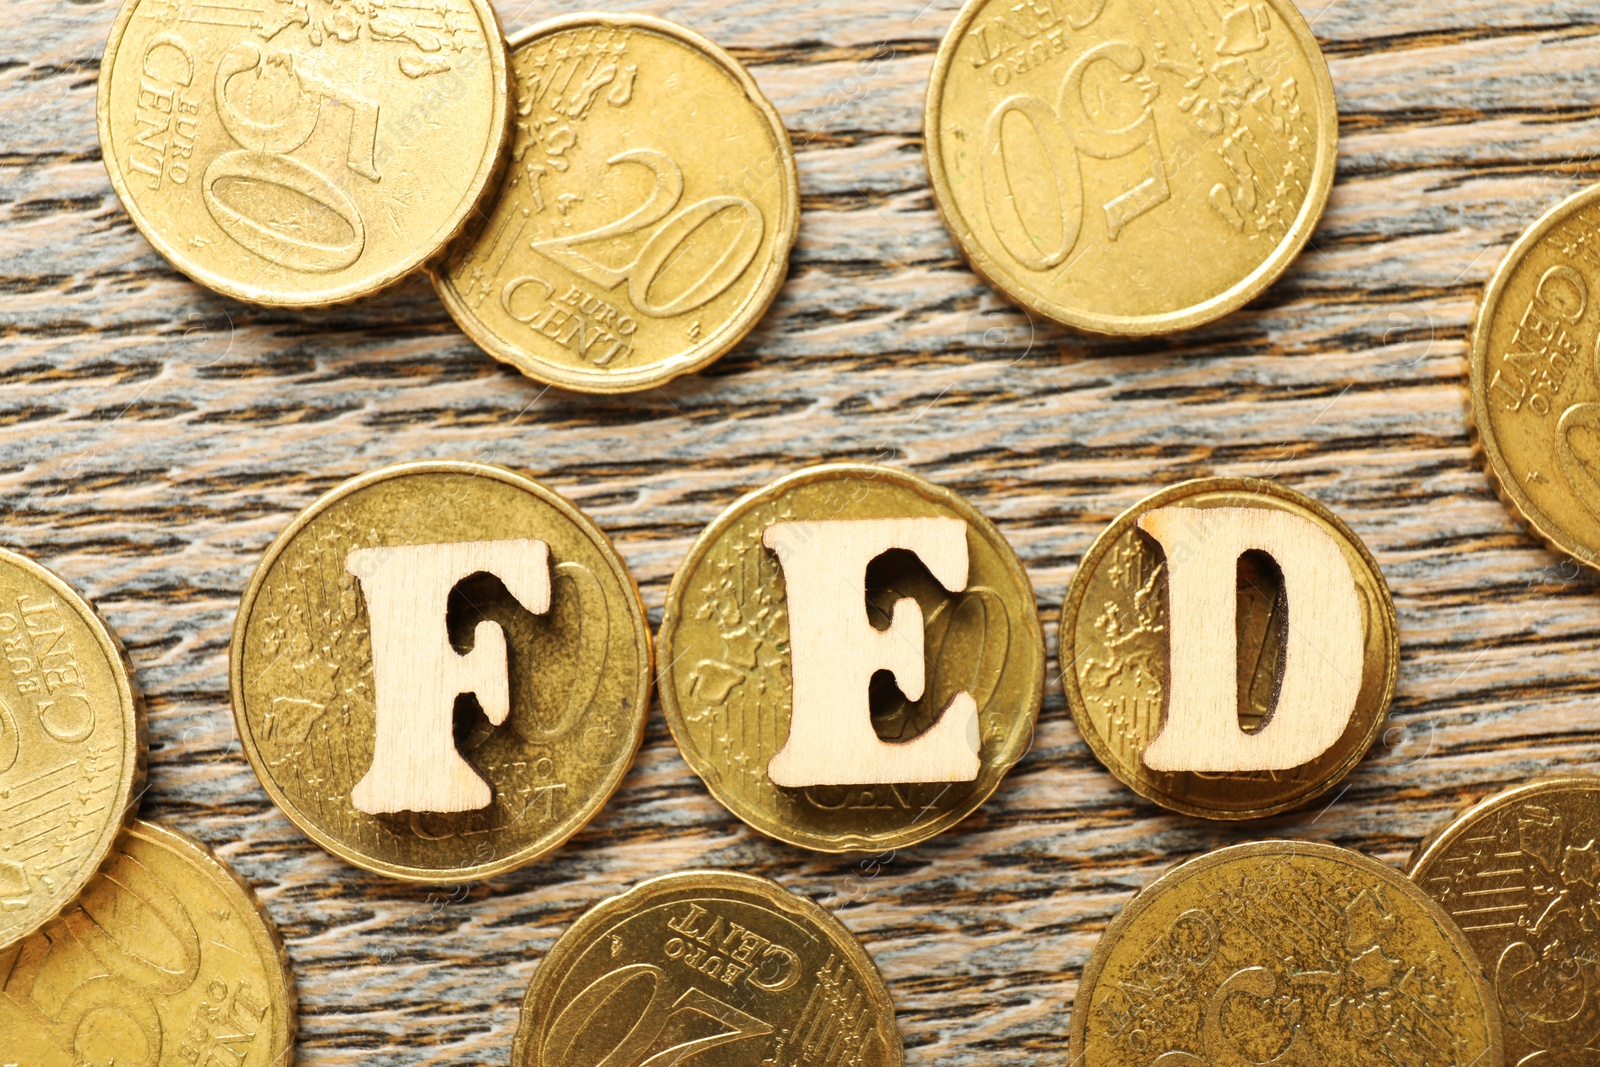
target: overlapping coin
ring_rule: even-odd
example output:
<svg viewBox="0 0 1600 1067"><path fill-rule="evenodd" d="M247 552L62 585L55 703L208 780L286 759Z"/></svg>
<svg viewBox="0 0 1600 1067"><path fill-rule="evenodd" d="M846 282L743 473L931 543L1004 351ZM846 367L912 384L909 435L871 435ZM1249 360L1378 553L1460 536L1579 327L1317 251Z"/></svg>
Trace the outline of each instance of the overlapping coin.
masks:
<svg viewBox="0 0 1600 1067"><path fill-rule="evenodd" d="M1088 1067L1214 1067L1253 1064L1311 1067L1338 1064L1368 1067L1502 1067L1502 1028L1494 995L1472 948L1444 911L1397 871L1358 853L1324 844L1272 841L1226 847L1187 861L1142 890L1107 928L1084 971L1070 1022L1070 1062Z"/></svg>
<svg viewBox="0 0 1600 1067"><path fill-rule="evenodd" d="M799 220L798 177L788 137L777 113L736 59L696 33L657 18L586 13L553 19L522 32L511 41L518 108L511 164L486 225L458 244L435 278L440 296L464 331L489 353L541 381L587 392L608 393L641 389L703 367L736 345L770 305L785 275Z"/></svg>
<svg viewBox="0 0 1600 1067"><path fill-rule="evenodd" d="M639 15L575 14L530 27L511 41L518 104L511 165L488 223L458 244L437 275L438 294L466 334L493 355L539 381L587 392L622 392L652 386L705 366L739 342L779 292L800 220L800 186L785 126L743 66L705 37L668 22Z"/></svg>
<svg viewBox="0 0 1600 1067"><path fill-rule="evenodd" d="M8 1060L36 1067L76 1067L83 1064L155 1065L228 1063L231 1067L286 1067L292 1061L297 999L277 929L252 891L207 848L180 833L146 822L135 822L121 837L103 872L90 883L79 900L37 934L0 952L0 1043Z"/></svg>
<svg viewBox="0 0 1600 1067"><path fill-rule="evenodd" d="M655 878L594 906L563 933L537 968L525 997L511 1058L512 1067L638 1067L692 1060L700 1067L847 1065L851 1067L899 1067L905 1060L890 996L875 965L847 928L824 909L765 878L723 871L689 871Z"/></svg>
<svg viewBox="0 0 1600 1067"><path fill-rule="evenodd" d="M677 571L667 597L660 634L661 698L666 720L687 762L719 801L755 829L786 842L823 851L888 849L919 842L952 826L979 808L1029 746L1042 695L1045 653L1031 585L1016 554L994 526L958 495L905 472L883 467L843 464L800 470L738 500L702 533ZM894 624L900 601L912 599L922 626L901 630L926 683L914 700L886 671L860 681L877 739L891 745L910 742L939 727L963 693L976 709L971 778L936 780L883 780L872 784L789 786L775 784L769 765L791 737L795 657L788 580L767 532L779 524L919 519L958 521L966 569L957 582L935 577L921 558L904 550L886 553L865 566L865 575L841 567L832 577L849 586L843 600L858 614L834 620L867 637Z"/></svg>
<svg viewBox="0 0 1600 1067"><path fill-rule="evenodd" d="M100 66L98 115L102 155L113 186L138 229L175 267L203 285L242 300L268 305L313 306L358 298L397 281L437 254L461 229L502 166L510 119L507 50L493 7L485 0L350 3L339 0L180 2L173 0L124 0Z"/></svg>
<svg viewBox="0 0 1600 1067"><path fill-rule="evenodd" d="M1595 460L1600 429L1600 351L1591 325L1595 300L1600 294L1600 187L1591 188L1561 203L1531 226L1509 251L1487 289L1480 306L1470 360L1470 419L1490 477L1504 503L1542 540L1590 567L1600 567L1600 464Z"/></svg>
<svg viewBox="0 0 1600 1067"><path fill-rule="evenodd" d="M1026 309L1079 329L1110 334L1152 334L1184 329L1223 316L1262 293L1301 252L1322 214L1334 179L1338 125L1332 81L1316 40L1291 0L1220 3L1198 0L1014 4L1008 0L968 0L938 51L927 95L924 121L925 155L936 204L965 257L982 276Z"/></svg>
<svg viewBox="0 0 1600 1067"><path fill-rule="evenodd" d="M1570 776L1535 781L1512 787L1471 807L1426 841L1411 858L1409 876L1452 917L1478 954L1493 981L1505 1025L1507 1062L1524 1067L1579 1067L1600 1062L1600 777Z"/></svg>
<svg viewBox="0 0 1600 1067"><path fill-rule="evenodd" d="M121 645L90 605L54 573L24 557L0 549L0 648L6 667L0 679L0 949L19 941L56 917L81 891L111 854L116 837L135 808L145 774L146 745L144 716Z"/></svg>
<svg viewBox="0 0 1600 1067"><path fill-rule="evenodd" d="M1080 563L1063 606L1059 629L1063 687L1077 728L1099 760L1129 789L1173 811L1214 819L1256 818L1291 809L1327 791L1357 764L1381 731L1395 687L1399 654L1396 616L1385 580L1362 541L1325 507L1297 492L1267 480L1215 478L1183 483L1151 495L1120 516L1097 538ZM1208 773L1154 771L1141 758L1161 730L1169 692L1168 565L1160 545L1139 529L1140 518L1162 508L1256 508L1288 513L1310 521L1339 544L1354 580L1365 644L1354 708L1341 737L1319 757L1291 770ZM1268 720L1278 700L1286 621L1281 572L1256 552L1241 555L1236 574L1221 579L1237 586L1236 627L1238 720L1242 730L1257 730ZM1197 515L1197 537L1204 537L1204 515Z"/></svg>
<svg viewBox="0 0 1600 1067"><path fill-rule="evenodd" d="M651 643L637 588L604 533L564 498L525 477L484 464L437 462L394 466L351 479L312 504L273 542L250 583L236 621L229 662L234 714L246 754L268 794L307 835L336 856L381 874L417 881L465 881L512 869L547 854L584 826L610 798L642 740L652 680ZM388 731L378 717L385 707L397 716L422 712L423 734ZM422 560L442 554L457 568L421 589ZM436 785L458 804L437 801Z"/></svg>

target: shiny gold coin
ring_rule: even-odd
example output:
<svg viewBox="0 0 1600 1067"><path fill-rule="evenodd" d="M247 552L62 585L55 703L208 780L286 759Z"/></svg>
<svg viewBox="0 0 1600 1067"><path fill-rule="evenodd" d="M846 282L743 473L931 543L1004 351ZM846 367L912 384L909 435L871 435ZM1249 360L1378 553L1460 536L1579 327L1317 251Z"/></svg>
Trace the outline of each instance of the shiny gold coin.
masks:
<svg viewBox="0 0 1600 1067"><path fill-rule="evenodd" d="M1272 1064L1282 1067L1502 1067L1501 1019L1481 966L1460 932L1439 907L1394 869L1355 852L1320 843L1271 841L1225 847L1183 863L1140 892L1110 925L1095 948L1080 984L1070 1022L1070 1062L1085 1067L1213 1067Z"/></svg>
<svg viewBox="0 0 1600 1067"><path fill-rule="evenodd" d="M0 953L0 1032L6 1058L31 1067L77 1067L90 1064L113 1064L117 1067L184 1067L226 1063L233 1067L286 1067L293 1059L296 997L278 931L251 889L206 847L179 833L147 822L135 822L121 837L102 874L89 884L81 899L34 936Z"/></svg>
<svg viewBox="0 0 1600 1067"><path fill-rule="evenodd" d="M1344 523L1316 501L1271 481L1216 477L1183 483L1151 495L1121 515L1095 540L1078 568L1063 606L1059 628L1062 683L1075 723L1097 758L1128 788L1163 807L1192 816L1231 820L1262 817L1297 807L1326 792L1355 766L1377 738L1387 715L1397 680L1398 622L1386 582L1366 547ZM1356 708L1340 740L1318 759L1290 771L1213 774L1155 772L1143 764L1142 753L1161 728L1167 693L1166 575L1161 547L1136 527L1141 515L1162 507L1215 508L1259 507L1285 511L1313 521L1340 544L1356 581L1366 636L1364 666ZM1271 563L1247 552L1238 566L1239 723L1247 730L1261 725L1274 705L1285 613L1280 606L1281 576Z"/></svg>
<svg viewBox="0 0 1600 1067"><path fill-rule="evenodd" d="M736 59L696 33L654 17L588 14L556 18L519 33L511 42L518 104L512 161L487 224L457 244L435 280L442 300L465 332L490 354L542 382L587 392L612 393L642 389L702 368L738 344L770 305L784 279L799 220L798 175L789 140L778 114Z"/></svg>
<svg viewBox="0 0 1600 1067"><path fill-rule="evenodd" d="M1509 508L1546 543L1589 566L1600 568L1600 409L1600 339L1592 323L1592 307L1600 295L1600 185L1558 204L1515 243L1491 282L1481 303L1470 360L1471 422L1493 484Z"/></svg>
<svg viewBox="0 0 1600 1067"><path fill-rule="evenodd" d="M1495 986L1506 1029L1507 1062L1522 1067L1587 1067L1600 1062L1600 777L1574 776L1536 781L1510 788L1470 808L1420 847L1408 867L1411 878L1452 916L1483 962Z"/></svg>
<svg viewBox="0 0 1600 1067"><path fill-rule="evenodd" d="M146 744L144 715L122 647L92 607L58 576L24 557L0 549L0 649L8 669L0 673L0 903L0 949L27 936L58 915L73 900L105 862L122 827L135 810L145 775Z"/></svg>
<svg viewBox="0 0 1600 1067"><path fill-rule="evenodd" d="M703 532L678 570L668 593L659 638L663 666L660 689L665 718L687 762L721 803L754 828L781 841L821 851L880 850L912 845L952 827L979 807L1028 748L1041 703L1045 654L1031 583L1015 553L992 523L956 494L905 472L877 466L838 464L805 469L739 499ZM789 736L791 708L790 628L784 574L774 553L761 543L767 526L780 521L949 517L966 523L969 572L965 590L951 594L908 552L887 553L868 567L863 607L875 628L887 626L889 609L900 598L915 598L924 618L925 689L919 701L907 701L896 684L880 676L871 687L872 725L881 741L907 741L927 731L959 691L970 692L978 709L980 771L973 781L781 788L768 779L768 763Z"/></svg>
<svg viewBox="0 0 1600 1067"><path fill-rule="evenodd" d="M600 810L621 782L643 737L652 680L651 639L634 580L604 533L566 499L529 479L497 467L473 463L423 462L389 467L346 481L303 511L268 549L241 602L229 655L234 717L246 753L267 794L301 830L329 852L368 870L406 880L435 882L479 879L524 865L562 845ZM377 723L371 618L361 582L345 568L351 552L366 547L535 539L549 544L551 587L549 611L534 615L494 576L478 572L450 591L446 624L456 652L471 651L478 628L493 622L504 635L509 683L508 715L493 726L476 699L457 698L453 741L459 754L488 785L493 799L480 810L370 814L353 806L352 790L374 765Z"/></svg>
<svg viewBox="0 0 1600 1067"><path fill-rule="evenodd" d="M695 1067L897 1067L905 1062L891 998L875 965L847 928L826 910L762 877L719 871L689 871L651 879L586 911L557 941L535 973L525 997L511 1058L512 1067L650 1067L693 1060Z"/></svg>
<svg viewBox="0 0 1600 1067"><path fill-rule="evenodd" d="M1193 327L1225 315L1263 293L1302 250L1321 217L1334 180L1338 126L1332 81L1316 40L1291 0L1218 3L1213 0L1132 0L1125 4L968 0L937 54L925 109L925 155L936 204L963 253L977 272L1021 306L1074 328L1106 334L1157 334Z"/></svg>
<svg viewBox="0 0 1600 1067"><path fill-rule="evenodd" d="M371 294L411 273L459 232L499 170L509 131L507 51L494 11L487 0L413 0L353 4L338 0L228 0L224 2L125 0L101 63L97 111L103 158L114 187L141 234L181 272L218 292L256 304L291 306L325 305Z"/></svg>

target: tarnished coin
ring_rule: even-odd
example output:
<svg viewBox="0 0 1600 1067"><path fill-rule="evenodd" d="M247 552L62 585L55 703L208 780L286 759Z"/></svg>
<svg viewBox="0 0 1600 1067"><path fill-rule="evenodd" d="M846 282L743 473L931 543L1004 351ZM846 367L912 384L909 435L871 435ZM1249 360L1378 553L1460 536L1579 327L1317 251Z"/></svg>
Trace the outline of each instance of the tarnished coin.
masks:
<svg viewBox="0 0 1600 1067"><path fill-rule="evenodd" d="M1334 179L1338 129L1333 85L1319 46L1292 0L1088 2L968 0L937 53L924 111L925 156L936 204L963 253L979 274L1025 308L1074 328L1108 334L1156 334L1189 328L1226 315L1262 293L1303 249L1322 214Z"/></svg>
<svg viewBox="0 0 1600 1067"><path fill-rule="evenodd" d="M1510 788L1473 806L1423 844L1411 860L1409 876L1450 914L1478 954L1494 984L1506 1030L1507 1062L1522 1067L1587 1067L1600 1062L1600 777L1576 776L1536 781Z"/></svg>
<svg viewBox="0 0 1600 1067"><path fill-rule="evenodd" d="M1332 787L1357 764L1380 734L1398 677L1398 624L1386 582L1366 547L1344 523L1316 501L1271 481L1217 477L1183 483L1151 495L1118 517L1093 543L1080 564L1063 605L1058 632L1063 686L1076 726L1098 759L1128 788L1161 806L1192 816L1233 820L1267 816L1302 805ZM1264 508L1284 511L1312 521L1340 544L1355 580L1365 634L1365 657L1355 709L1341 738L1319 758L1292 770L1211 774L1152 771L1141 756L1161 729L1168 692L1168 656L1166 568L1162 548L1137 527L1141 515L1166 507L1199 508ZM1286 612L1281 601L1282 577L1270 561L1248 552L1240 557L1237 578L1238 694L1240 725L1248 731L1265 723L1275 704Z"/></svg>
<svg viewBox="0 0 1600 1067"><path fill-rule="evenodd" d="M486 225L459 241L434 280L444 303L465 332L491 355L546 383L588 392L613 393L645 388L708 365L739 342L771 304L785 276L799 221L798 175L788 136L776 111L737 61L701 35L657 18L586 13L554 19L527 29L512 40L517 113L512 162Z"/></svg>
<svg viewBox="0 0 1600 1067"><path fill-rule="evenodd" d="M1600 185L1558 204L1518 239L1492 279L1480 307L1470 360L1470 419L1492 483L1511 510L1543 541L1588 566L1600 568L1600 399L1600 333L1594 308L1600 295Z"/></svg>
<svg viewBox="0 0 1600 1067"><path fill-rule="evenodd" d="M687 762L721 803L752 827L779 840L822 851L877 850L908 846L946 830L978 809L1027 749L1041 703L1045 652L1031 584L1014 551L995 527L960 496L905 472L877 466L841 464L804 469L736 501L702 533L677 571L669 590L659 637L663 665L660 690L666 720ZM762 543L767 528L777 522L923 518L956 519L965 524L968 571L964 588L953 594L910 552L889 552L870 564L857 602L875 630L889 626L889 609L902 598L915 598L925 625L922 644L926 683L920 698L911 702L885 672L874 678L869 692L873 731L884 742L910 741L932 728L959 692L969 693L977 707L978 772L973 780L784 788L769 779L768 764L790 736L793 675L790 616L785 575L776 554Z"/></svg>
<svg viewBox="0 0 1600 1067"><path fill-rule="evenodd" d="M144 716L121 645L92 607L58 576L24 557L0 549L0 650L7 665L0 682L0 949L38 930L75 898L107 858L122 827L135 809L145 775L146 744Z"/></svg>
<svg viewBox="0 0 1600 1067"><path fill-rule="evenodd" d="M763 877L720 871L688 871L655 878L594 906L563 933L536 970L524 1000L511 1058L512 1067L652 1067L692 1060L697 1067L835 1067L899 1067L905 1060L890 995L874 963L846 927L823 908Z"/></svg>
<svg viewBox="0 0 1600 1067"><path fill-rule="evenodd" d="M77 1067L88 1063L145 1066L228 1064L232 1067L286 1067L293 1059L296 999L280 935L253 892L206 847L174 831L140 820L122 834L102 874L91 882L80 899L39 933L0 953L0 1028L7 1060L34 1067Z"/></svg>
<svg viewBox="0 0 1600 1067"><path fill-rule="evenodd" d="M458 234L500 169L509 130L507 50L493 8L487 0L404 0L380 3L337 0L125 0L101 62L97 109L102 155L113 185L137 228L176 268L203 285L238 299L265 305L314 306L349 300L375 292L414 271Z"/></svg>
<svg viewBox="0 0 1600 1067"><path fill-rule="evenodd" d="M258 567L240 605L229 657L234 715L246 755L269 796L300 829L329 852L388 877L431 882L476 880L529 863L563 844L601 809L625 775L642 738L653 678L649 630L633 579L605 534L567 500L536 482L500 468L474 463L426 462L388 467L347 481L311 505L275 540ZM404 611L387 623L447 633L457 670L481 649L503 648L504 666L487 684L499 688L505 716L494 722L492 690L455 697L453 720L444 722L446 754L467 780L487 787L485 807L369 813L352 793L377 766L381 677L375 676L371 592L354 571L371 574L362 549L464 545L520 539L547 543L548 602L542 607L523 600L512 577L478 571L449 586L442 619ZM403 676L391 697L402 709L447 680L450 693L466 692L439 669Z"/></svg>
<svg viewBox="0 0 1600 1067"><path fill-rule="evenodd" d="M1492 991L1473 950L1443 911L1398 872L1361 854L1326 844L1271 840L1222 848L1179 865L1139 893L1107 928L1085 969L1071 1016L1069 1062L1086 1067L1212 1067L1275 1064L1284 1067L1502 1067L1502 1026Z"/></svg>

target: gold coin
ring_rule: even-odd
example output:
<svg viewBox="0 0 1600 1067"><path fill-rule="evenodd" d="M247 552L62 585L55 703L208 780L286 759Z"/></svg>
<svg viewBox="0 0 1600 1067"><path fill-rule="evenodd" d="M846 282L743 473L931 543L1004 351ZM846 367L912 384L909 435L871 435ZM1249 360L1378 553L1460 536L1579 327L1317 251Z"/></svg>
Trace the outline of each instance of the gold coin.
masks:
<svg viewBox="0 0 1600 1067"><path fill-rule="evenodd" d="M0 953L0 1028L7 1056L29 1067L75 1067L87 1064L148 1067L228 1063L234 1067L286 1067L293 1060L296 997L278 931L251 889L205 846L175 831L139 820L120 836L110 861L78 901L36 935Z"/></svg>
<svg viewBox="0 0 1600 1067"><path fill-rule="evenodd" d="M992 523L956 494L905 472L869 465L836 464L800 470L738 500L701 534L675 576L667 596L659 638L663 667L659 693L667 723L687 762L722 804L756 830L792 844L825 852L892 849L917 843L952 827L979 807L1028 748L1042 698L1045 651L1031 583L1015 553ZM978 708L981 768L974 781L850 786L779 787L768 779L767 764L788 737L791 711L790 633L784 576L775 555L761 543L766 527L779 521L949 517L966 522L969 574L965 591L951 594L909 553L886 554L868 568L864 600L873 624L881 629L897 599L915 597L925 621L926 686L919 701L907 701L894 683L871 686L873 727L882 741L910 740L929 728L958 691L970 692Z"/></svg>
<svg viewBox="0 0 1600 1067"><path fill-rule="evenodd" d="M0 683L0 949L26 937L54 918L76 897L108 857L119 832L135 810L145 776L146 745L144 713L121 645L92 607L58 576L24 557L0 549L0 647L7 668Z"/></svg>
<svg viewBox="0 0 1600 1067"><path fill-rule="evenodd" d="M1586 565L1600 568L1600 466L1595 463L1595 435L1600 433L1600 339L1588 321L1595 298L1600 298L1600 185L1558 204L1518 239L1490 283L1481 303L1470 360L1470 420L1491 480L1505 504L1543 541Z"/></svg>
<svg viewBox="0 0 1600 1067"><path fill-rule="evenodd" d="M518 109L511 162L488 223L458 243L434 279L441 298L463 330L488 353L540 381L584 392L613 393L643 389L706 366L737 344L767 310L784 278L799 219L798 176L790 142L778 114L738 62L707 39L659 18L586 13L554 19L528 29L511 40Z"/></svg>
<svg viewBox="0 0 1600 1067"><path fill-rule="evenodd" d="M1333 85L1318 43L1291 0L1223 4L1212 0L1133 0L1126 4L968 0L937 52L924 118L925 154L936 204L964 255L980 275L1023 307L1074 328L1106 334L1157 334L1198 326L1239 308L1271 286L1304 247L1323 213L1335 175L1338 126Z"/></svg>
<svg viewBox="0 0 1600 1067"><path fill-rule="evenodd" d="M234 714L244 749L267 794L302 831L331 853L368 870L404 880L435 882L477 880L524 865L556 849L597 814L621 782L643 737L652 680L651 639L634 580L604 533L562 496L505 469L475 463L423 462L388 467L344 482L301 513L269 548L244 595L233 633L229 668ZM370 619L360 581L345 569L350 552L362 548L538 538L550 546L550 610L532 615L497 578L482 573L466 578L449 594L448 633L458 653L471 649L478 625L496 623L504 635L509 677L508 715L493 727L474 701L457 699L455 748L493 792L489 806L473 811L369 814L353 806L351 791L374 763L377 715Z"/></svg>
<svg viewBox="0 0 1600 1067"><path fill-rule="evenodd" d="M138 229L179 271L219 292L256 304L288 306L326 305L368 295L404 277L442 249L462 228L500 169L509 131L507 51L494 11L488 0L436 0L396 3L346 3L339 0L234 0L192 3L175 0L124 0L101 62L97 110L102 154L114 188Z"/></svg>
<svg viewBox="0 0 1600 1067"><path fill-rule="evenodd" d="M847 928L826 910L763 877L720 871L688 871L651 879L586 911L558 940L535 972L525 997L511 1058L512 1067L640 1067L693 1061L696 1067L900 1067L905 1058L890 996L874 963Z"/></svg>
<svg viewBox="0 0 1600 1067"><path fill-rule="evenodd" d="M1409 866L1410 877L1451 915L1483 962L1495 986L1505 1027L1508 1062L1534 1067L1587 1067L1600 1062L1600 777L1574 776L1536 781L1510 788L1470 808L1419 847Z"/></svg>
<svg viewBox="0 0 1600 1067"><path fill-rule="evenodd" d="M1177 866L1133 898L1102 936L1083 975L1070 1021L1070 1062L1085 1067L1199 1067L1271 1063L1286 1067L1502 1067L1502 1031L1492 991L1472 949L1442 909L1394 869L1358 853L1322 843L1270 841L1224 847Z"/></svg>
<svg viewBox="0 0 1600 1067"><path fill-rule="evenodd" d="M1351 770L1375 742L1387 715L1396 683L1399 648L1396 615L1386 582L1366 547L1344 523L1316 501L1271 481L1216 477L1183 483L1151 495L1118 517L1093 543L1077 570L1063 607L1058 628L1063 687L1076 725L1098 759L1128 788L1163 807L1191 816L1231 820L1263 817L1300 806L1328 790ZM1318 759L1291 771L1215 774L1155 772L1144 765L1141 755L1162 726L1168 674L1164 559L1159 545L1136 527L1140 516L1162 507L1253 507L1284 511L1313 521L1341 545L1356 582L1366 634L1364 668L1355 710L1341 739ZM1274 705L1284 618L1279 601L1281 578L1274 567L1250 553L1241 556L1237 615L1240 723L1247 730L1262 724Z"/></svg>

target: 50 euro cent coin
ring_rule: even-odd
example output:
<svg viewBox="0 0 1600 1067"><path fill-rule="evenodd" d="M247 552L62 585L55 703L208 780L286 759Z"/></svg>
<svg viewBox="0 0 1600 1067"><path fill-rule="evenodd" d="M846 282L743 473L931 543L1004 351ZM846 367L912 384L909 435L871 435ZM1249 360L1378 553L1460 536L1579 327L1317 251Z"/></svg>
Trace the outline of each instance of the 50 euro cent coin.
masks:
<svg viewBox="0 0 1600 1067"><path fill-rule="evenodd" d="M1492 991L1474 950L1445 912L1399 872L1362 854L1323 843L1266 841L1224 847L1181 864L1138 893L1112 922L1092 952L1076 996L1070 1023L1070 1062L1085 1067L1212 1067L1249 1064L1314 1067L1336 1064L1382 1067L1503 1067L1502 1025Z"/></svg>
<svg viewBox="0 0 1600 1067"><path fill-rule="evenodd" d="M737 500L702 533L677 571L667 595L660 635L661 698L665 719L686 761L722 804L757 831L801 847L830 852L884 850L909 846L943 832L974 813L996 790L1031 742L1043 694L1045 653L1032 585L1016 553L995 525L958 494L905 471L863 464L830 464L797 471ZM764 544L765 530L779 522L887 519L957 519L964 527L969 567L964 588L951 593L912 552L888 552L869 565L857 603L873 627L887 628L896 602L912 597L920 608L926 683L918 700L909 700L885 672L868 688L872 728L881 742L909 741L933 727L958 693L968 692L977 708L977 773L971 780L790 787L774 783L767 768L789 737L793 710L793 674L788 586L776 553Z"/></svg>
<svg viewBox="0 0 1600 1067"><path fill-rule="evenodd" d="M297 1000L279 932L252 890L206 847L181 833L147 822L136 822L120 836L110 861L72 906L34 935L0 953L0 1041L7 1059L34 1067L77 1067L84 1064L113 1064L117 1067L163 1067L227 1062L231 1067L285 1067L292 1062Z"/></svg>
<svg viewBox="0 0 1600 1067"><path fill-rule="evenodd" d="M1130 0L1126 2L1043 0L1018 6L1006 0L968 0L938 50L927 93L924 126L925 156L936 205L960 249L978 273L1028 311L1090 333L1148 335L1187 329L1226 315L1266 291L1303 249L1324 211L1335 175L1338 123L1332 81L1320 48L1292 0L1222 3L1209 0Z"/></svg>
<svg viewBox="0 0 1600 1067"><path fill-rule="evenodd" d="M91 880L112 853L117 837L136 809L145 776L146 742L144 713L122 645L88 602L50 570L20 555L0 550L0 647L7 669L0 672L0 950L30 935L57 916Z"/></svg>
<svg viewBox="0 0 1600 1067"><path fill-rule="evenodd" d="M375 873L413 882L458 882L485 878L535 861L558 847L595 817L620 784L642 739L652 683L652 651L648 628L632 575L602 530L560 494L509 470L480 463L439 461L395 465L352 478L307 507L269 547L241 602L229 657L234 714L246 755L267 793L297 827L331 853ZM455 649L468 649L485 623L503 635L507 668L507 715L496 726L475 702L458 698L453 726L455 750L490 788L489 805L473 810L372 813L356 808L352 791L374 763L378 723L371 617L360 580L346 568L351 553L364 548L537 539L550 548L550 603L542 614L529 612L497 577L482 572L461 580L450 593L443 621Z"/></svg>
<svg viewBox="0 0 1600 1067"><path fill-rule="evenodd" d="M1600 777L1571 775L1537 780L1510 787L1468 808L1424 842L1410 860L1409 876L1453 918L1488 970L1505 1024L1508 1062L1524 1067L1573 1067L1600 1062Z"/></svg>
<svg viewBox="0 0 1600 1067"><path fill-rule="evenodd" d="M231 0L225 3L124 0L101 62L97 111L102 155L113 186L138 230L178 271L225 295L264 306L319 306L360 298L398 281L435 256L466 224L502 166L510 118L507 48L489 0L441 0L425 3L344 3L337 0Z"/></svg>
<svg viewBox="0 0 1600 1067"><path fill-rule="evenodd" d="M1507 254L1482 298L1470 356L1470 422L1491 482L1512 512L1547 544L1590 567L1600 567L1600 186L1584 191L1555 206L1524 233Z"/></svg>

